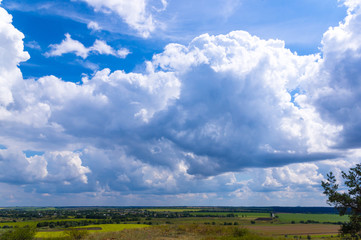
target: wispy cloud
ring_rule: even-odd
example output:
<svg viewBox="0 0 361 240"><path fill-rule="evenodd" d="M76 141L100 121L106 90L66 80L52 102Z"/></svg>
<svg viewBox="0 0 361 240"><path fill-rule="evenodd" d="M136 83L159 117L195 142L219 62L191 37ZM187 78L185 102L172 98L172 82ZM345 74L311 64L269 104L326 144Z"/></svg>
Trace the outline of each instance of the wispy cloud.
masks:
<svg viewBox="0 0 361 240"><path fill-rule="evenodd" d="M87 3L91 6L94 7L95 11L101 11L105 13L114 12L124 20L130 27L134 29L145 38L149 37L150 33L156 29L156 22L153 18L152 14L148 10L147 1L143 0L135 0L131 1L125 0L120 0L116 1L110 0L81 0ZM166 8L167 4L167 0L161 0L163 7L162 11Z"/></svg>
<svg viewBox="0 0 361 240"><path fill-rule="evenodd" d="M101 29L101 28L97 22L91 21L87 24L88 29L95 31L100 31Z"/></svg>
<svg viewBox="0 0 361 240"><path fill-rule="evenodd" d="M41 48L38 42L34 41L29 41L31 42L28 42L24 45L32 49L41 50Z"/></svg>

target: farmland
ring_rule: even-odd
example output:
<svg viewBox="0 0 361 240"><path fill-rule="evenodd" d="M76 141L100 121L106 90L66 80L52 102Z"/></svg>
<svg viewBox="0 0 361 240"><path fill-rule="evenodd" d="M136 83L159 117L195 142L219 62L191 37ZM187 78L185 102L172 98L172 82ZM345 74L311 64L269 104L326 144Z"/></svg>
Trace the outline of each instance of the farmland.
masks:
<svg viewBox="0 0 361 240"><path fill-rule="evenodd" d="M254 239L258 236L262 239L290 239L312 237L312 239L337 239L338 232L341 223L349 219L345 216L339 216L330 208L281 208L277 207L261 208L194 207L167 207L161 208L149 207L139 208L131 207L127 208L111 207L70 207L66 208L44 208L40 209L34 208L6 208L0 209L1 220L0 225L1 234L12 229L31 227L36 228L36 239L67 239L67 231L84 229L87 233L86 239L140 239L145 236L154 236L154 239L171 238L196 239L227 239L244 231Z"/></svg>
<svg viewBox="0 0 361 240"><path fill-rule="evenodd" d="M272 235L336 235L338 234L339 226L335 225L317 224L307 224L309 225L303 224L282 224L277 225L251 225L246 227L254 231L259 232L266 233Z"/></svg>
<svg viewBox="0 0 361 240"><path fill-rule="evenodd" d="M116 232L117 232L121 231L125 229L129 229L142 228L149 227L149 225L137 224L101 224L97 225L93 225L83 226L76 229L87 229L91 235L91 233L93 233ZM66 237L63 230L59 230L57 231L38 231L36 235L37 238L53 238Z"/></svg>
<svg viewBox="0 0 361 240"><path fill-rule="evenodd" d="M310 221L325 223L327 222L331 223L344 222L348 220L348 216L341 216L334 214L311 214L313 215L307 214L303 214L297 213L299 214L293 213L280 213L276 215L278 216L281 223L290 223L293 221L296 223L300 223Z"/></svg>

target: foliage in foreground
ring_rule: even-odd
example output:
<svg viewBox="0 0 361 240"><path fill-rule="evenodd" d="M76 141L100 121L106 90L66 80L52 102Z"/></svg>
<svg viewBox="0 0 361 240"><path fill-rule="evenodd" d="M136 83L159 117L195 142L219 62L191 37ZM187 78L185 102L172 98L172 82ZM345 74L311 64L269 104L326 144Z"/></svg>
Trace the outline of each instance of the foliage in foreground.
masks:
<svg viewBox="0 0 361 240"><path fill-rule="evenodd" d="M87 230L83 229L84 230L80 229L70 229L66 231L65 230L65 234L69 239L74 240L78 240L85 239L89 234L89 232Z"/></svg>
<svg viewBox="0 0 361 240"><path fill-rule="evenodd" d="M24 227L22 228L15 228L11 230L7 231L0 236L0 240L30 240L34 239L36 232L36 231L35 227Z"/></svg>
<svg viewBox="0 0 361 240"><path fill-rule="evenodd" d="M326 182L322 181L322 186L324 189L324 193L328 198L327 203L332 206L336 208L341 216L346 214L350 211L349 219L350 221L343 224L341 228L341 233L345 235L350 234L354 238L358 237L361 230L361 164L357 164L356 167L350 169L348 173L342 172L342 177L344 180L344 182L348 189L347 192L339 192L339 186L336 182L335 177L331 171L327 176L328 178Z"/></svg>
<svg viewBox="0 0 361 240"><path fill-rule="evenodd" d="M228 226L220 226L197 224L189 224L185 225L169 225L157 226L149 228L137 229L127 229L121 232L115 233L105 233L90 235L86 239L93 240L113 239L136 240L147 239L151 240L160 239L170 239L209 240L237 240L264 240L285 239L283 238L275 238L264 236L258 235L249 231L248 229L242 227Z"/></svg>

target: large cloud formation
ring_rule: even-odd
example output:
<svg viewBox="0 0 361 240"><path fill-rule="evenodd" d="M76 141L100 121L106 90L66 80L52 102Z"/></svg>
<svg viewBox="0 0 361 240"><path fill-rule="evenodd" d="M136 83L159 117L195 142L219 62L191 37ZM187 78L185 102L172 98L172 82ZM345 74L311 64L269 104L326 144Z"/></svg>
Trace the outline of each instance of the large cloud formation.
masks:
<svg viewBox="0 0 361 240"><path fill-rule="evenodd" d="M361 74L361 42L359 41L361 36L360 28L361 16L361 5L360 1L346 1L345 5L349 6L347 18L338 26L330 29L324 34L322 45L323 60L312 86L306 87L312 102L325 120L334 124L342 126L342 131L339 136L340 139L335 146L339 148L357 148L361 147L361 121L359 117L361 113Z"/></svg>
<svg viewBox="0 0 361 240"><path fill-rule="evenodd" d="M324 35L321 55L300 56L285 48L284 42L279 40L264 40L243 31L235 31L225 35L212 36L205 34L196 38L187 46L176 44L168 44L163 52L154 56L142 73L128 73L104 69L82 79L81 83L65 82L54 76L47 76L37 79L23 79L18 65L30 57L23 50L23 34L12 26L11 17L4 9L0 9L0 147L0 182L26 186L27 191L43 193L111 192L152 194L177 196L186 202L189 192L194 197L202 196L206 199L212 196L207 194L222 190L231 197L248 196L247 192L273 191L281 199L288 194L291 184L296 189L314 188L334 163L331 159L348 157L353 163L359 154L356 150L351 153L347 149L360 147L360 82L360 1L345 1L349 8L347 17L338 27L330 28ZM140 17L124 16L132 26L145 34L152 30L149 18L144 16L142 6ZM242 172L252 171L262 177L242 180ZM94 0L88 3L98 8L107 7ZM27 156L27 150L45 153ZM304 163L319 160L329 160L319 163ZM121 15L122 6L114 6Z"/></svg>

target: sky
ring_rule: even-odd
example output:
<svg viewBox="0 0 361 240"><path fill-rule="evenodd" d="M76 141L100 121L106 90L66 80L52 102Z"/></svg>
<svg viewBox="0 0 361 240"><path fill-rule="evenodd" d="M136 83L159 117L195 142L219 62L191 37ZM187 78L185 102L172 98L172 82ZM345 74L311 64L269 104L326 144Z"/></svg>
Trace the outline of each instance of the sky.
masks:
<svg viewBox="0 0 361 240"><path fill-rule="evenodd" d="M342 172L359 163L361 153L361 0L198 0L0 0L0 206L186 206L328 206L320 184L331 170L340 181Z"/></svg>

